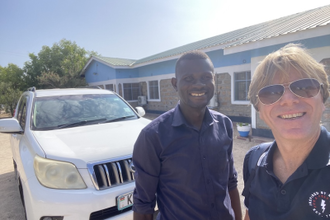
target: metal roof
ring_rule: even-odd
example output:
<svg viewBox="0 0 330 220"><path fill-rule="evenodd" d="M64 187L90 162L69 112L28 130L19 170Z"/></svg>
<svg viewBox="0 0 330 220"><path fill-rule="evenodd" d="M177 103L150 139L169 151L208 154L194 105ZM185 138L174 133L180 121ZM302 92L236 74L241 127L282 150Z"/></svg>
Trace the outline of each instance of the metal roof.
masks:
<svg viewBox="0 0 330 220"><path fill-rule="evenodd" d="M258 24L243 28L219 35L202 40L182 46L172 49L150 56L137 60L101 57L98 58L112 65L130 67L134 65L166 58L179 55L185 52L193 50L200 50L215 47L223 49L262 40L265 39L272 38L287 34L315 28L321 26L330 25L330 5L322 7L294 14Z"/></svg>
<svg viewBox="0 0 330 220"><path fill-rule="evenodd" d="M104 62L114 66L129 66L135 62L137 60L129 59L119 58L115 58L99 56L93 56L97 59Z"/></svg>

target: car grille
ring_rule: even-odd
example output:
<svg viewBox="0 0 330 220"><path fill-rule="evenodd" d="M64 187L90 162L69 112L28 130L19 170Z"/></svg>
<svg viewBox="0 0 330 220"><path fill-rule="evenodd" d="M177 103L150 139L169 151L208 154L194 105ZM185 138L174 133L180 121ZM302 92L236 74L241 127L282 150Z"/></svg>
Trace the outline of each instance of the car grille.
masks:
<svg viewBox="0 0 330 220"><path fill-rule="evenodd" d="M131 156L127 157L117 158L117 159L109 161L105 161L98 163L88 164L88 169L92 179L94 185L97 190L101 190L120 185L128 183L134 181L134 176L132 172L130 170Z"/></svg>
<svg viewBox="0 0 330 220"><path fill-rule="evenodd" d="M112 217L128 211L132 210L132 207L127 208L123 210L118 210L117 207L110 207L112 208L105 209L95 212L91 213L91 214L89 219L92 220L103 220L103 219Z"/></svg>

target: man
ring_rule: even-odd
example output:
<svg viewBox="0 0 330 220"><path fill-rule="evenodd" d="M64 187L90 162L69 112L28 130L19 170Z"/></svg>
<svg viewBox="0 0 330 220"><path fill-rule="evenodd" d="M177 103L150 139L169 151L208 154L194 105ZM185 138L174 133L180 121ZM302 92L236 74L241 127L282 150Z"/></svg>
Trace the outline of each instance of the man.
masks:
<svg viewBox="0 0 330 220"><path fill-rule="evenodd" d="M310 56L301 45L289 44L268 55L255 70L249 89L249 95L251 102L259 113L260 118L269 126L275 138L274 142L266 144L262 156L257 157L257 162L253 163L255 169L249 169L251 163L249 158L254 158L255 153L261 146L253 147L245 157L243 170L245 186L243 193L245 197L245 204L247 208L245 220L307 220L330 219L330 133L320 123L325 107L325 103L329 96L329 89L328 77L323 66Z"/></svg>
<svg viewBox="0 0 330 220"><path fill-rule="evenodd" d="M194 51L182 55L176 63L175 76L171 81L180 98L179 104L173 109L160 116L143 129L135 144L133 155L133 161L136 170L135 174L136 188L134 192L134 220L152 220L156 199L159 209L158 220L184 220L223 219L228 220L241 219L241 212L239 196L237 188L237 174L233 164L232 148L233 140L232 124L229 118L217 112L209 110L206 106L214 94L214 68L210 59L204 52Z"/></svg>

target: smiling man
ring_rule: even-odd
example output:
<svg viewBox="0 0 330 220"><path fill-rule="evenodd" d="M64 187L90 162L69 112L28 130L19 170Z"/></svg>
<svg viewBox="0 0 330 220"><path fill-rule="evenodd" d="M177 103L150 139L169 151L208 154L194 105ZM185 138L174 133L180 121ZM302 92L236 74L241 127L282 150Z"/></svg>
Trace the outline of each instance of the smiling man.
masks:
<svg viewBox="0 0 330 220"><path fill-rule="evenodd" d="M136 170L135 174L136 188L134 192L134 203L133 207L134 215L134 220L152 220L156 201L159 209L158 220L236 220L242 219L239 196L237 188L237 173L234 167L232 151L233 143L233 136L232 124L229 118L220 113L208 109L207 105L214 94L214 68L210 59L204 52L194 51L183 54L177 61L175 71L175 76L172 80L172 85L178 93L180 100L176 107L157 118L142 130L134 146L133 161Z"/></svg>
<svg viewBox="0 0 330 220"><path fill-rule="evenodd" d="M315 60L299 45L290 44L277 51L268 55L258 66L253 76L249 90L249 95L251 102L259 113L260 118L269 126L275 138L274 142L252 148L245 157L243 170L245 186L243 193L247 210L245 220L305 220L330 219L330 134L320 123L325 106L324 104L329 96L328 78L323 66ZM250 158L257 158L254 164L254 169L250 169ZM264 152L260 158L253 156L264 147Z"/></svg>

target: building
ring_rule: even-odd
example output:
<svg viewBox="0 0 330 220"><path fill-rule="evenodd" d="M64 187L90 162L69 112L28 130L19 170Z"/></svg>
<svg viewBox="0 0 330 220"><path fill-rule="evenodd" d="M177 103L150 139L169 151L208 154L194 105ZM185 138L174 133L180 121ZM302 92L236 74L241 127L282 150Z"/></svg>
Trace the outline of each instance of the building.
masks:
<svg viewBox="0 0 330 220"><path fill-rule="evenodd" d="M215 93L209 107L227 115L235 122L251 122L253 135L273 137L266 124L259 118L257 113L247 99L247 94L252 74L258 64L265 56L289 43L302 43L316 60L326 65L327 73L330 74L330 5L322 7L283 17L233 31L192 43L137 60L92 56L83 69L82 74L86 79L87 83L92 86L97 86L117 92L134 106L141 105L149 112L160 113L175 107L178 101L177 95L171 84L171 79L174 75L176 60L185 52L192 50L201 50L207 53L213 62L216 75L215 79L216 87ZM330 130L330 103L326 102L327 109L323 117L323 124Z"/></svg>

